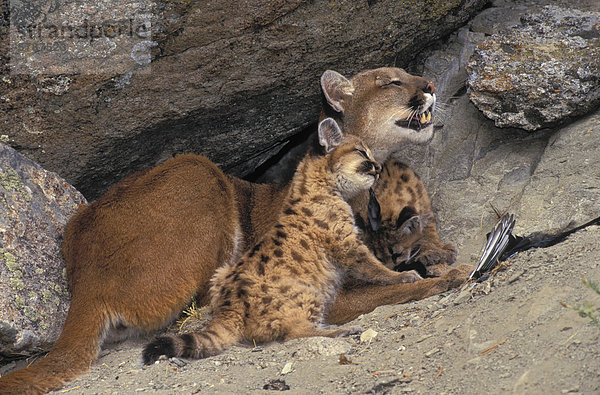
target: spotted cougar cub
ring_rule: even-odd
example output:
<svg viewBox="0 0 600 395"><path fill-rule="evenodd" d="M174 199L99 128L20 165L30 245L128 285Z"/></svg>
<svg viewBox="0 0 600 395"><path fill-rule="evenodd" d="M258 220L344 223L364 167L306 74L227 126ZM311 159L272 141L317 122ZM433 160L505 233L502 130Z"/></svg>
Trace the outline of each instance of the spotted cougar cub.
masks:
<svg viewBox="0 0 600 395"><path fill-rule="evenodd" d="M345 274L372 283L387 284L417 281L421 277L413 271L399 273L386 268L370 251L359 238L352 211L347 200L363 190L370 188L381 170L381 166L374 160L370 151L359 138L351 136L344 137L335 120L328 118L320 122L318 133L325 155L314 152L305 157L295 174L278 222L260 241L237 262L218 269L211 281L211 304L213 319L204 332L176 336L170 335L159 337L145 347L143 357L146 364L154 363L160 355L201 358L217 354L227 347L243 340L262 342L317 336L333 337L348 334L351 328L324 328L324 315L332 302Z"/></svg>
<svg viewBox="0 0 600 395"><path fill-rule="evenodd" d="M379 180L370 191L370 198L368 204L364 204L365 209L356 214L359 227L363 230L363 238L378 259L389 268L400 271L417 267L421 275L439 276L439 271L446 270L442 267L455 263L457 249L452 243L442 243L438 236L435 218L428 193L418 175L406 165L396 159L389 159L383 167Z"/></svg>

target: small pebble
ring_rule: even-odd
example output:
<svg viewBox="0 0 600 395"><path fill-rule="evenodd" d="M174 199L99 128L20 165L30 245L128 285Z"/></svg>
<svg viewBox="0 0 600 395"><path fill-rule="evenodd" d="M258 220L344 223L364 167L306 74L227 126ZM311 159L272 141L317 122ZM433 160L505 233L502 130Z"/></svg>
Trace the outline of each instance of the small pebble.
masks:
<svg viewBox="0 0 600 395"><path fill-rule="evenodd" d="M293 363L291 362L287 362L284 366L281 372L282 376L283 375L290 373L292 371L292 367Z"/></svg>
<svg viewBox="0 0 600 395"><path fill-rule="evenodd" d="M369 342L373 339L378 335L378 332L377 332L371 328L369 328L360 335L360 342L363 343Z"/></svg>
<svg viewBox="0 0 600 395"><path fill-rule="evenodd" d="M518 280L526 271L525 270L521 270L511 276L508 280L509 285L510 284Z"/></svg>
<svg viewBox="0 0 600 395"><path fill-rule="evenodd" d="M471 294L469 289L464 289L466 290L461 291L458 296L454 299L454 304L457 305L462 303L466 301L471 299Z"/></svg>
<svg viewBox="0 0 600 395"><path fill-rule="evenodd" d="M179 367L182 367L187 365L188 364L184 361L178 358L173 357L168 360Z"/></svg>

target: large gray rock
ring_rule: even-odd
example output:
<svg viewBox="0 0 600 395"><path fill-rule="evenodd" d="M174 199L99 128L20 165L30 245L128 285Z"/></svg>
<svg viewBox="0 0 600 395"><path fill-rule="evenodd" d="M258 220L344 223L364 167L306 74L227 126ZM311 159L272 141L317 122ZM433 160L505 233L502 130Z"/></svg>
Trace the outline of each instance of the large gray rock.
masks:
<svg viewBox="0 0 600 395"><path fill-rule="evenodd" d="M565 228L572 223L580 224L588 221L600 215L600 110L560 129L551 135L531 177L523 189L522 196L514 207L519 219L516 230L521 233Z"/></svg>
<svg viewBox="0 0 600 395"><path fill-rule="evenodd" d="M81 58L65 56L68 62L80 60L80 74L40 75L9 75L8 57L1 58L0 73L0 123L4 140L48 169L59 173L90 198L95 197L110 185L131 172L152 165L179 152L190 151L207 155L225 170L238 175L246 174L279 150L288 138L317 119L320 105L318 78L326 69L333 68L349 76L363 69L392 64L396 58L402 66L432 41L444 36L463 24L488 1L484 0L449 2L379 0L359 3L347 1L265 1L211 2L193 0L182 2L157 1L151 17L152 35L134 44L144 47L137 51L127 50L126 54L139 58L141 64L121 56L108 57L109 51L119 43L109 37L79 42L73 50ZM98 11L108 0L82 3L72 0L58 3L41 0L32 8L15 10L13 24L57 19L52 13L59 13L62 21L77 26L86 14L98 19ZM7 26L0 26L0 53L17 52L12 59L35 65L21 41L10 47ZM112 74L89 60L92 55L98 55L106 67L121 61L132 65ZM116 2L114 7L104 7L112 13L123 14L130 2Z"/></svg>
<svg viewBox="0 0 600 395"><path fill-rule="evenodd" d="M86 203L83 196L56 174L46 171L11 148L0 143L0 357L13 355L30 355L49 348L59 335L68 309L70 297L65 274L65 268L60 251L60 242L65 224L80 204Z"/></svg>
<svg viewBox="0 0 600 395"><path fill-rule="evenodd" d="M539 12L527 14L521 18L522 24L494 35L479 46L468 64L470 97L474 104L499 127L517 127L532 131L557 125L594 110L600 103L600 13L552 6L546 6ZM514 20L514 12L506 11L507 20Z"/></svg>

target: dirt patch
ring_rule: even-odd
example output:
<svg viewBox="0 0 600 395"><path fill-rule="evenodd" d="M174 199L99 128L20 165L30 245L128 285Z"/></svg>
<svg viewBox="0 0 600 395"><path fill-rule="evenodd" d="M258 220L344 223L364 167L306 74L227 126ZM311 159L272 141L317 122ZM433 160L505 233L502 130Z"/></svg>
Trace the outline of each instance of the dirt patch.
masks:
<svg viewBox="0 0 600 395"><path fill-rule="evenodd" d="M600 307L600 298L582 285L582 277L600 282L600 228L595 226L575 234L566 241L551 248L532 250L518 255L507 262L507 268L484 283L412 303L382 307L351 322L369 331L372 336L353 336L345 338L313 338L257 346L235 347L218 356L198 361L174 359L146 367L141 366L141 350L147 339L133 340L107 347L90 372L71 383L61 391L86 394L146 392L161 393L263 393L289 387L288 393L506 393L600 393L600 361L598 348L600 329L572 310L561 306L560 301L575 305L587 300Z"/></svg>

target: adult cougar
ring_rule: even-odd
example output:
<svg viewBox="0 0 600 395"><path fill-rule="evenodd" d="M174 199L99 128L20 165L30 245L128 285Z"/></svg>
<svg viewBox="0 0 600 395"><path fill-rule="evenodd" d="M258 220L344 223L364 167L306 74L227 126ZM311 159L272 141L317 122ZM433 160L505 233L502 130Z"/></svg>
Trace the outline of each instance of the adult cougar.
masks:
<svg viewBox="0 0 600 395"><path fill-rule="evenodd" d="M195 155L181 155L153 168L133 174L115 185L96 201L79 209L66 228L63 247L72 299L63 331L49 354L35 365L0 378L0 393L38 393L56 389L89 369L106 338L119 339L133 332L149 332L166 326L194 296L200 305L207 303L208 283L216 268L235 261L276 224L288 186L253 184L225 174L206 158ZM357 135L372 149L375 160L382 162L405 141L427 142L433 134L432 120L435 104L433 86L426 80L395 68L384 68L362 72L349 80L334 71L325 72L320 81L327 103L325 110L337 120L345 134ZM471 271L458 268L450 271L442 277L407 284L381 285L362 285L340 291L327 317L329 323L342 323L383 304L423 298L460 284Z"/></svg>

